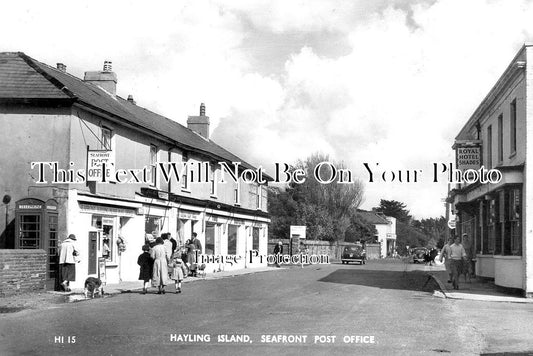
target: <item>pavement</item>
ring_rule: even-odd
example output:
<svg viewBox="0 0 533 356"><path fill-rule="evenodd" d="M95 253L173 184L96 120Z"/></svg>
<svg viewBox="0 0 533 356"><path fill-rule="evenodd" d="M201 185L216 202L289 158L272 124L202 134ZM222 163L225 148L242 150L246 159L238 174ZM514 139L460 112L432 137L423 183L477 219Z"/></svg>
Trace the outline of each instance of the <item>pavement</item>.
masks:
<svg viewBox="0 0 533 356"><path fill-rule="evenodd" d="M259 268L250 268L231 271L224 271L213 273L206 273L205 278L204 276L196 277L186 277L181 283L188 283L207 280L213 280L232 277L249 274L266 272L277 271L284 268L268 267L261 267ZM123 281L123 282L112 284L106 284L104 287L105 294L110 295L142 291L143 287L143 281ZM73 295L82 294L85 290L82 288L75 288L70 292L65 292L49 291L49 293L64 295ZM174 287L173 281L166 289L172 290ZM158 288L151 287L152 291Z"/></svg>
<svg viewBox="0 0 533 356"><path fill-rule="evenodd" d="M442 268L429 267L428 274L436 281L445 297L451 299L482 301L493 302L516 303L533 303L533 298L526 298L519 295L516 291L497 286L492 281L478 277L473 277L469 280L460 275L459 290L453 290L452 284L447 282L449 277L447 272Z"/></svg>

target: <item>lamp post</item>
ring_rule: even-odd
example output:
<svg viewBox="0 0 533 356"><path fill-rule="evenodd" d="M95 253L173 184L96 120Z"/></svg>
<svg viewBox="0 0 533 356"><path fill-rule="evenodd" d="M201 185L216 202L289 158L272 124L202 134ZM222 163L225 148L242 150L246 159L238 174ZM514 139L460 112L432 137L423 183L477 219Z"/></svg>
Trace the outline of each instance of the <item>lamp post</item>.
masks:
<svg viewBox="0 0 533 356"><path fill-rule="evenodd" d="M6 213L5 214L5 233L7 236L8 220L8 207L11 200L11 199L10 195L6 195L8 194L4 195L2 202L5 204Z"/></svg>

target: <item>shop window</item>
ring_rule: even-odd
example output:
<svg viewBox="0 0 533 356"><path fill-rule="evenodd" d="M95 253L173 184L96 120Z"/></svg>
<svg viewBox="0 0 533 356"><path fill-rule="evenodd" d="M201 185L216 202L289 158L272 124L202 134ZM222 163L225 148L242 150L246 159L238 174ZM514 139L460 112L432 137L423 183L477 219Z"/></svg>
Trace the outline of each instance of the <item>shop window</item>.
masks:
<svg viewBox="0 0 533 356"><path fill-rule="evenodd" d="M521 189L513 189L510 191L509 202L509 212L511 236L511 251L512 255L522 255L522 236L521 217L522 213L521 204L522 206L521 197Z"/></svg>
<svg viewBox="0 0 533 356"><path fill-rule="evenodd" d="M24 249L38 249L40 246L41 215L31 215L20 215L19 238L19 248Z"/></svg>
<svg viewBox="0 0 533 356"><path fill-rule="evenodd" d="M162 226L162 219L161 217L153 216L146 216L145 221L145 235L148 242L153 242L156 238L160 236L160 234Z"/></svg>
<svg viewBox="0 0 533 356"><path fill-rule="evenodd" d="M205 238L205 254L209 255L213 255L215 250L215 224L206 223Z"/></svg>
<svg viewBox="0 0 533 356"><path fill-rule="evenodd" d="M97 241L98 247L100 251L101 256L106 259L107 262L115 262L116 258L116 243L115 218L103 216L93 215L92 218L92 226L97 229L101 231L100 240L101 241Z"/></svg>
<svg viewBox="0 0 533 356"><path fill-rule="evenodd" d="M254 227L252 231L252 245L254 250L259 250L259 243L260 229L256 227Z"/></svg>
<svg viewBox="0 0 533 356"><path fill-rule="evenodd" d="M238 226L234 225L229 225L228 228L228 254L231 255L236 255L237 253L237 242L238 230Z"/></svg>
<svg viewBox="0 0 533 356"><path fill-rule="evenodd" d="M494 253L495 249L496 231L496 223L495 225L496 217L496 203L494 199L492 199L488 201L488 220L487 218L488 226L488 249L487 253L491 254Z"/></svg>

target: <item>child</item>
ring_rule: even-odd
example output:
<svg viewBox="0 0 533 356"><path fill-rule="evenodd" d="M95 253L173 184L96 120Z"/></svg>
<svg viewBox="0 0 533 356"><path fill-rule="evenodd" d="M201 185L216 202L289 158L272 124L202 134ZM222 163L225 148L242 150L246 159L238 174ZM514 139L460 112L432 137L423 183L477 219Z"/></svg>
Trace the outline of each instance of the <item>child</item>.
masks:
<svg viewBox="0 0 533 356"><path fill-rule="evenodd" d="M171 261L169 265L171 274L170 278L175 281L176 294L181 293L181 283L184 278L186 272L186 268L184 263L181 258L180 253L176 252L173 256Z"/></svg>
<svg viewBox="0 0 533 356"><path fill-rule="evenodd" d="M149 251L151 247L147 244L142 247L143 253L139 255L137 263L140 267L139 280L143 280L144 284L143 285L143 294L147 294L147 288L149 287L151 278L152 278L154 261L150 255Z"/></svg>

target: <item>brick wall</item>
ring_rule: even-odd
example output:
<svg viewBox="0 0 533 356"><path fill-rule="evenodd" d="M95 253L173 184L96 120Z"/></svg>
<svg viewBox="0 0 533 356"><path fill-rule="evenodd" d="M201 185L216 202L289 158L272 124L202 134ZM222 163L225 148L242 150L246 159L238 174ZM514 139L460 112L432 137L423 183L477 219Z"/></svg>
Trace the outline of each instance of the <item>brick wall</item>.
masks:
<svg viewBox="0 0 533 356"><path fill-rule="evenodd" d="M44 250L1 249L0 249L0 297L21 293L45 289L46 269L46 262L47 256Z"/></svg>
<svg viewBox="0 0 533 356"><path fill-rule="evenodd" d="M331 260L340 260L345 246L353 246L355 243L343 242L339 241L338 243L325 241L313 240L302 240L302 241L309 251L309 254L320 255L329 255ZM278 242L278 240L268 240L268 253L272 254L275 246ZM289 239L282 239L283 246L283 250L284 254L289 254ZM293 239L293 252L296 253L299 243L298 239ZM377 258L373 256L373 257L368 259Z"/></svg>

